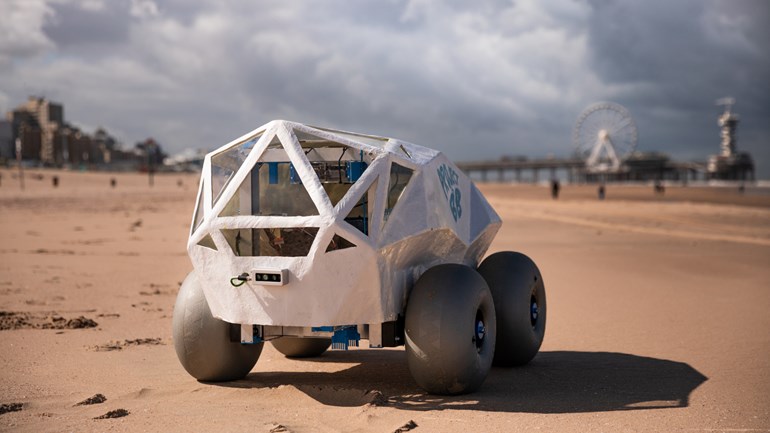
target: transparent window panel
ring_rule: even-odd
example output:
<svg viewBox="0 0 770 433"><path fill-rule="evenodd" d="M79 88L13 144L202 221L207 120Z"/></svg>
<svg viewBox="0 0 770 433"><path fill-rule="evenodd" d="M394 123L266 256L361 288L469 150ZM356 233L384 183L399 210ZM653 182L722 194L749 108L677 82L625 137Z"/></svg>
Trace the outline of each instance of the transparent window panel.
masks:
<svg viewBox="0 0 770 433"><path fill-rule="evenodd" d="M261 132L247 140L221 152L211 157L211 169L212 205L217 202L222 192L230 182L249 154L262 134Z"/></svg>
<svg viewBox="0 0 770 433"><path fill-rule="evenodd" d="M383 221L387 221L390 214L395 207L403 192L412 177L413 170L392 162L390 172L386 208L384 212L384 217Z"/></svg>
<svg viewBox="0 0 770 433"><path fill-rule="evenodd" d="M337 204L355 182L361 177L372 162L371 156L356 148L343 143L321 137L298 130L294 130L302 148L333 206Z"/></svg>
<svg viewBox="0 0 770 433"><path fill-rule="evenodd" d="M207 234L196 244L216 251L218 249L217 248L210 234Z"/></svg>
<svg viewBox="0 0 770 433"><path fill-rule="evenodd" d="M332 206L336 206L338 202L342 199L349 190L353 184L345 183L321 183L324 189L331 202Z"/></svg>
<svg viewBox="0 0 770 433"><path fill-rule="evenodd" d="M310 216L319 214L318 210L307 191L301 182L299 176L285 153L281 150L272 151L271 159L283 159L282 161L258 162L252 169L238 188L236 192L223 209L219 216L235 216L244 215L267 216Z"/></svg>
<svg viewBox="0 0 770 433"><path fill-rule="evenodd" d="M375 180L364 195L360 198L358 202L347 215L344 220L367 236L370 232L370 225L372 220L375 203L375 197L378 181Z"/></svg>
<svg viewBox="0 0 770 433"><path fill-rule="evenodd" d="M355 247L356 245L344 238L336 234L335 234L326 249L326 252L330 252L332 251Z"/></svg>
<svg viewBox="0 0 770 433"><path fill-rule="evenodd" d="M267 256L298 257L307 256L318 232L318 228L309 227L301 228L276 228L254 229L225 229L221 231L235 255L244 257L251 256Z"/></svg>
<svg viewBox="0 0 770 433"><path fill-rule="evenodd" d="M193 225L191 229L191 234L199 227L203 220L204 211L203 208L203 187L201 187L199 193L197 201L197 205L194 216L194 220Z"/></svg>

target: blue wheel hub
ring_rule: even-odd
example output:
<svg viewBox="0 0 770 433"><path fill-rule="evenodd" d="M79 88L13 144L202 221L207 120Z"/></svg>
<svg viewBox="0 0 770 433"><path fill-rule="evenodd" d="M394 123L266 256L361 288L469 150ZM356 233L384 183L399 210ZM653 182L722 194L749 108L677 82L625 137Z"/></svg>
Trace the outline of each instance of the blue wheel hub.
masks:
<svg viewBox="0 0 770 433"><path fill-rule="evenodd" d="M486 328L483 317L480 310L479 310L476 315L474 336L473 340L476 346L477 350L481 351L480 350L483 345L486 334Z"/></svg>
<svg viewBox="0 0 770 433"><path fill-rule="evenodd" d="M537 299L533 296L531 297L530 310L530 318L531 324L533 327L536 325L539 315L539 307L537 301Z"/></svg>
<svg viewBox="0 0 770 433"><path fill-rule="evenodd" d="M477 340L483 340L485 336L486 332L486 329L484 324L483 321L478 321L476 325L476 336Z"/></svg>

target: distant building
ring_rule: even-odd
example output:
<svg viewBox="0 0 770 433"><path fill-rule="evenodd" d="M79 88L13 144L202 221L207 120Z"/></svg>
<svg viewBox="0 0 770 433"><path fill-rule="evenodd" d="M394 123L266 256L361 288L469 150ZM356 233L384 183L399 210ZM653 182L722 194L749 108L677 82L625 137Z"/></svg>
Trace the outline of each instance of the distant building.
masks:
<svg viewBox="0 0 770 433"><path fill-rule="evenodd" d="M11 125L12 142L19 138L22 144L21 153L21 158L25 160L40 160L40 154L42 135L41 129L35 117L27 109L18 108L7 113L6 117ZM14 158L16 153L14 148Z"/></svg>
<svg viewBox="0 0 770 433"><path fill-rule="evenodd" d="M115 150L117 145L117 140L113 137L104 129L100 127L94 132L92 139L93 143L92 150L95 155L98 154L99 162L107 164L111 163L112 159L112 154Z"/></svg>
<svg viewBox="0 0 770 433"><path fill-rule="evenodd" d="M11 159L15 158L15 147L12 126L12 122L5 120L0 120L0 161Z"/></svg>
<svg viewBox="0 0 770 433"><path fill-rule="evenodd" d="M74 165L80 165L93 163L92 151L93 143L91 137L76 127L71 125L67 125L64 130L64 134L66 138L66 150L63 154L65 162Z"/></svg>
<svg viewBox="0 0 770 433"><path fill-rule="evenodd" d="M122 151L116 139L103 128L99 128L91 135L71 124L65 122L63 105L40 97L29 97L28 101L6 114L7 121L0 123L0 159L12 159L16 157L15 143L16 137L21 140L22 159L50 166L74 165L79 166L96 166L119 163L120 169L134 169L140 159L134 151Z"/></svg>
<svg viewBox="0 0 770 433"><path fill-rule="evenodd" d="M64 110L62 104L55 103L41 97L29 97L28 101L23 105L17 108L17 110L26 111L35 121L40 131L40 152L39 157L41 162L46 165L60 164L63 159L63 153L65 142L62 129L64 126Z"/></svg>
<svg viewBox="0 0 770 433"><path fill-rule="evenodd" d="M11 131L12 141L19 137L22 145L22 159L29 160L37 160L46 165L59 165L63 160L63 154L66 144L64 129L64 113L63 106L39 97L30 97L26 103L21 105L6 115L7 120L11 125Z"/></svg>

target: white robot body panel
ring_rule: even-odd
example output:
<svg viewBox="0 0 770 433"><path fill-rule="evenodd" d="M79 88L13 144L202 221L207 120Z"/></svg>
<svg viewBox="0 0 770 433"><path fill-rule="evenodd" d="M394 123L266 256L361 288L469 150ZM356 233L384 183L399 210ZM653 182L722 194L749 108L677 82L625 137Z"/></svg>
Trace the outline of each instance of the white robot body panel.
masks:
<svg viewBox="0 0 770 433"><path fill-rule="evenodd" d="M410 289L423 272L440 263L460 263L476 267L501 225L500 218L468 178L440 152L398 140L323 129L286 121L273 121L207 155L204 164L198 199L187 248L213 316L230 323L308 327L382 323L395 320L404 310Z"/></svg>

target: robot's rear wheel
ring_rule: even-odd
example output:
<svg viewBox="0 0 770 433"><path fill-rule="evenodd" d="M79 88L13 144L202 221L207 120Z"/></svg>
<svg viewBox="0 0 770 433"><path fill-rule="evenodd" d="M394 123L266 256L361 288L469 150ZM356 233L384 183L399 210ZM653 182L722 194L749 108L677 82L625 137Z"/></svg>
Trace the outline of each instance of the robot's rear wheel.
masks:
<svg viewBox="0 0 770 433"><path fill-rule="evenodd" d="M546 323L546 300L544 284L541 274L534 262L524 254L513 252L498 252L487 257L477 269L488 284L494 300L497 319L497 337L495 350L494 365L508 367L527 364L537 354L544 338Z"/></svg>

